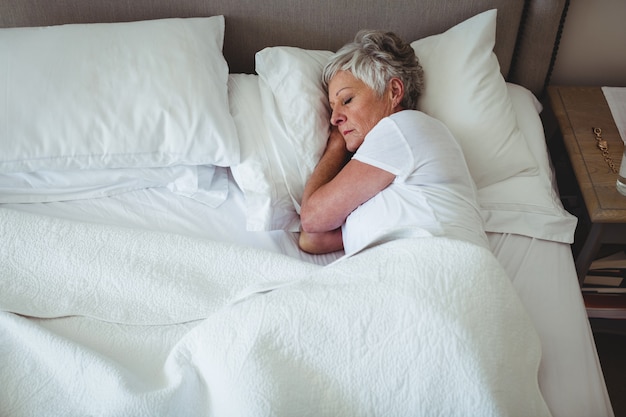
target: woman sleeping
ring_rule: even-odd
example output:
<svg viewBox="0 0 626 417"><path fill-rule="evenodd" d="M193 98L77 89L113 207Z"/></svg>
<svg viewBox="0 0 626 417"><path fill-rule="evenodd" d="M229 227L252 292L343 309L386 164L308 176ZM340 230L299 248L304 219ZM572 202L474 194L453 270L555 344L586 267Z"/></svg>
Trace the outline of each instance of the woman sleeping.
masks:
<svg viewBox="0 0 626 417"><path fill-rule="evenodd" d="M324 253L343 249L350 255L398 228L413 230L424 236L443 236L471 242L489 248L478 206L475 185L471 177L460 146L443 123L417 110L418 98L423 86L423 71L412 47L393 33L377 31L360 31L353 42L342 47L324 68L323 77L332 111L330 120L332 127L325 151L304 189L301 211L302 230L299 241L300 247L307 252Z"/></svg>

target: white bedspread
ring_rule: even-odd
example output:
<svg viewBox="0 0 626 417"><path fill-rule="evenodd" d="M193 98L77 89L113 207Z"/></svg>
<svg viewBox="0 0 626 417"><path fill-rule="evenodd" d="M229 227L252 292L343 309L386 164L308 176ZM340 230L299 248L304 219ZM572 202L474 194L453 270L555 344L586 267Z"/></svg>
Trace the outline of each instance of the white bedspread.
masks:
<svg viewBox="0 0 626 417"><path fill-rule="evenodd" d="M92 415L133 416L414 416L426 415L539 416L549 415L536 381L540 352L538 337L501 267L489 251L467 243L440 238L403 238L384 243L322 268L272 253L185 237L62 220L0 209L0 387L0 416Z"/></svg>

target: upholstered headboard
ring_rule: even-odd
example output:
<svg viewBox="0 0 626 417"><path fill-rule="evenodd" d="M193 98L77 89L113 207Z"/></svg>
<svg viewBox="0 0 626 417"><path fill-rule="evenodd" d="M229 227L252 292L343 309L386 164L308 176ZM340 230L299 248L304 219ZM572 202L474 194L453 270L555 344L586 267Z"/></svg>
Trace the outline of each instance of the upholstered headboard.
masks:
<svg viewBox="0 0 626 417"><path fill-rule="evenodd" d="M541 96L550 73L553 54L559 37L560 23L567 6L568 0L446 0L314 0L70 0L0 0L0 27L41 26L74 23L129 21L173 17L224 15L226 19L224 54L233 73L254 71L254 53L267 46L282 45L296 46L312 49L336 49L351 39L358 30L368 28L391 30L410 41L429 35L439 33L468 18L487 9L498 8L497 40L495 49L504 75L511 81L525 86Z"/></svg>

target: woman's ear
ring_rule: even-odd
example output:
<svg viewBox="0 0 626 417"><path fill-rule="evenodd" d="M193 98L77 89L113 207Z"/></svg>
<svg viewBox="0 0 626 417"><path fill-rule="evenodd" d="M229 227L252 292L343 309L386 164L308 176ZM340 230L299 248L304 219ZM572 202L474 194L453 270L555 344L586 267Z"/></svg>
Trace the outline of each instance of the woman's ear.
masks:
<svg viewBox="0 0 626 417"><path fill-rule="evenodd" d="M398 106L402 101L404 94L404 86L402 81L398 78L392 78L390 81L390 96L394 108Z"/></svg>

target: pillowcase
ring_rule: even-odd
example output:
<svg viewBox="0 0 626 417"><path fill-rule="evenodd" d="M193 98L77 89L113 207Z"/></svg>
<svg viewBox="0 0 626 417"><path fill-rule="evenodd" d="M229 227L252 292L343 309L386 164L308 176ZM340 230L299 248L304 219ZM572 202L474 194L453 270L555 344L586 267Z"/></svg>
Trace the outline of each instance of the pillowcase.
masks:
<svg viewBox="0 0 626 417"><path fill-rule="evenodd" d="M471 174L478 188L493 184L522 172L531 173L536 172L536 164L518 128L514 110L494 51L497 11L493 9L479 14L455 26L443 33L415 41L411 44L423 68L425 76L425 87L419 101L420 110L444 122L461 144Z"/></svg>
<svg viewBox="0 0 626 417"><path fill-rule="evenodd" d="M334 53L327 51L305 50L293 47L271 47L258 52L255 57L256 69L261 79L261 94L266 122L272 138L273 149L292 201L298 212L305 183L311 175L325 148L330 131L330 112L327 95L321 84L321 71Z"/></svg>
<svg viewBox="0 0 626 417"><path fill-rule="evenodd" d="M167 188L173 193L193 199L211 207L217 207L224 202L228 195L228 180L226 168L211 165L193 166L178 165L169 167L145 168L126 168L58 171L40 171L25 173L0 174L0 204L35 203L44 203L107 197L132 191L150 188Z"/></svg>
<svg viewBox="0 0 626 417"><path fill-rule="evenodd" d="M280 229L296 231L299 229L299 217L296 211L276 155L272 144L275 139L269 135L265 120L258 76L249 74L230 74L228 84L230 110L236 126L240 142L241 154L241 163L231 167L233 177L240 188L244 191L246 208L246 230L253 231L276 230Z"/></svg>
<svg viewBox="0 0 626 417"><path fill-rule="evenodd" d="M531 175L537 171L536 163L518 127L511 101L493 49L495 42L496 10L490 10L469 19L441 34L432 36L412 43L425 71L426 83L424 96L420 102L421 110L443 120L457 137L463 149L473 178L479 189L518 174ZM274 164L281 169L283 180L297 213L305 182L326 145L330 115L326 95L321 82L321 70L332 55L329 51L312 51L289 47L270 47L256 54L256 71L259 75L264 117L271 141L265 145L271 148L276 158ZM270 211L266 211L267 224L278 225ZM273 201L284 196L269 196ZM259 213L269 206L259 208ZM242 188L248 194L245 184Z"/></svg>
<svg viewBox="0 0 626 417"><path fill-rule="evenodd" d="M231 109L238 131L241 150L241 164L232 167L234 178L246 196L247 212L247 229L255 231L266 230L278 230L299 231L300 224L299 213L300 203L305 184L323 153L329 132L330 114L326 94L321 84L321 71L333 52L328 51L314 51L291 47L271 47L258 52L255 57L258 76L248 77L242 74L232 74L229 83L229 97Z"/></svg>
<svg viewBox="0 0 626 417"><path fill-rule="evenodd" d="M508 83L507 89L511 98L517 121L525 140L538 164L538 172L534 175L518 175L478 190L478 199L485 222L485 228L488 232L511 233L542 239L572 244L577 223L577 218L566 211L563 206L556 188L552 167L549 159L542 122L539 116L542 106L532 93L522 86Z"/></svg>
<svg viewBox="0 0 626 417"><path fill-rule="evenodd" d="M211 164L226 166L239 162L239 147L233 120L228 111L227 98L228 66L222 54L224 16L205 18L173 19L107 24L79 24L48 27L0 29L0 124L3 130L0 145L0 173L63 170Z"/></svg>

